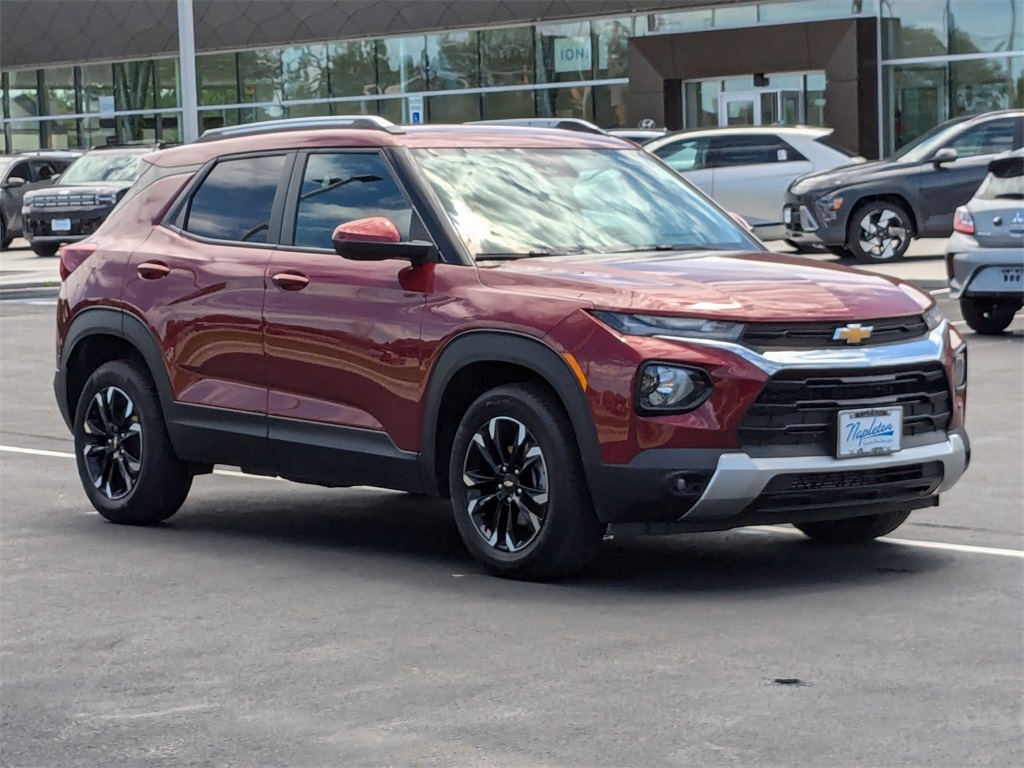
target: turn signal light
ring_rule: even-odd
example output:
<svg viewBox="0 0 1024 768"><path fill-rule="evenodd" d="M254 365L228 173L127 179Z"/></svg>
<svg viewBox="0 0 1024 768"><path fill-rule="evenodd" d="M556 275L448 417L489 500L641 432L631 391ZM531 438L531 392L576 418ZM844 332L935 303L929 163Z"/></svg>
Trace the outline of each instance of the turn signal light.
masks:
<svg viewBox="0 0 1024 768"><path fill-rule="evenodd" d="M65 245L60 252L60 260L59 271L62 282L91 255L98 248L98 244L94 242L82 242Z"/></svg>
<svg viewBox="0 0 1024 768"><path fill-rule="evenodd" d="M975 227L972 216L968 208L961 206L956 209L954 217L954 230L966 234L975 234Z"/></svg>

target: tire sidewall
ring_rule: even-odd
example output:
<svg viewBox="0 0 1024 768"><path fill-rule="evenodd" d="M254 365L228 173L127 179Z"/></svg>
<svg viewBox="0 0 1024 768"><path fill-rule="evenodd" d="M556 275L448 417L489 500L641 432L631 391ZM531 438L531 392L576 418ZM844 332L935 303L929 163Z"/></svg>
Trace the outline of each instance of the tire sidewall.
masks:
<svg viewBox="0 0 1024 768"><path fill-rule="evenodd" d="M579 464L578 449L549 411L529 393L510 386L487 392L471 405L464 415L455 435L449 467L449 486L454 517L462 539L477 559L482 561L493 570L510 574L546 560L559 548L562 537L570 534L569 528L575 523L573 506L589 506L589 496L585 488L576 488L573 467ZM514 553L502 552L485 543L468 513L462 474L466 453L473 436L489 419L501 416L512 417L522 422L538 441L548 469L548 509L540 533L526 548Z"/></svg>
<svg viewBox="0 0 1024 768"><path fill-rule="evenodd" d="M848 248L853 257L860 262L877 264L894 262L902 259L908 250L913 237L910 217L905 207L896 203L887 203L873 202L862 206L854 211L849 220L847 234ZM890 258L878 258L862 249L860 243L860 222L873 211L893 210L899 217L905 228L907 235L899 249Z"/></svg>

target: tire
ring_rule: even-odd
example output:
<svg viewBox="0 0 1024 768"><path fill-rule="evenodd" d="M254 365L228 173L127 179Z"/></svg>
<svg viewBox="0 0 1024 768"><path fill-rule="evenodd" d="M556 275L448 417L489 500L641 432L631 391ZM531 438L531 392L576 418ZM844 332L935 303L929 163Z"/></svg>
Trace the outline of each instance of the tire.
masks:
<svg viewBox="0 0 1024 768"><path fill-rule="evenodd" d="M0 218L0 251L7 250L13 241L13 237L9 236L6 222L1 215Z"/></svg>
<svg viewBox="0 0 1024 768"><path fill-rule="evenodd" d="M831 545L841 545L865 543L895 531L910 516L910 511L898 511L848 519L794 524L796 528L816 542Z"/></svg>
<svg viewBox="0 0 1024 768"><path fill-rule="evenodd" d="M52 257L56 255L60 247L60 244L50 243L34 243L30 245L35 254L40 257Z"/></svg>
<svg viewBox="0 0 1024 768"><path fill-rule="evenodd" d="M604 526L596 519L573 430L560 402L542 386L531 383L500 386L483 394L468 408L454 437L449 469L449 485L456 524L467 548L488 572L499 577L540 581L568 575L583 569L592 558L602 538Z"/></svg>
<svg viewBox="0 0 1024 768"><path fill-rule="evenodd" d="M965 321L971 329L980 334L987 335L999 335L1010 325L1016 312L1020 307L993 299L988 299L981 297L965 297L960 299L960 309Z"/></svg>
<svg viewBox="0 0 1024 768"><path fill-rule="evenodd" d="M886 263L898 261L904 257L912 239L912 220L905 207L899 204L883 201L874 201L857 208L850 217L847 227L847 245L854 258L865 263Z"/></svg>
<svg viewBox="0 0 1024 768"><path fill-rule="evenodd" d="M122 360L105 363L88 378L76 407L74 417L75 452L80 478L87 496L97 511L111 522L129 525L151 525L167 519L179 509L190 490L192 475L187 464L176 458L168 437L158 396L148 375L131 363Z"/></svg>
<svg viewBox="0 0 1024 768"><path fill-rule="evenodd" d="M853 253L847 248L840 246L827 246L825 250L842 259L851 260L855 258Z"/></svg>

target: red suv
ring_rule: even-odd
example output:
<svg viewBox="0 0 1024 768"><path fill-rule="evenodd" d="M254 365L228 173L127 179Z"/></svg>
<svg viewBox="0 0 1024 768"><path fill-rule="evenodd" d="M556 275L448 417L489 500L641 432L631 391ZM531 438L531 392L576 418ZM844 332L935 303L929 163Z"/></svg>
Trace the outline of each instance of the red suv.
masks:
<svg viewBox="0 0 1024 768"><path fill-rule="evenodd" d="M60 409L74 435L79 472L91 504L114 523L152 524L170 517L183 504L194 477L224 463L252 473L329 486L371 485L450 499L458 528L470 552L493 574L541 580L578 569L595 553L604 533L674 533L786 522L825 542L859 542L891 532L917 508L934 506L966 469L970 447L964 431L966 353L964 340L922 291L893 279L766 253L729 215L637 145L611 137L544 129L473 125L396 127L379 120L337 118L224 128L192 144L146 155L139 179L93 237L62 249L55 390Z"/></svg>

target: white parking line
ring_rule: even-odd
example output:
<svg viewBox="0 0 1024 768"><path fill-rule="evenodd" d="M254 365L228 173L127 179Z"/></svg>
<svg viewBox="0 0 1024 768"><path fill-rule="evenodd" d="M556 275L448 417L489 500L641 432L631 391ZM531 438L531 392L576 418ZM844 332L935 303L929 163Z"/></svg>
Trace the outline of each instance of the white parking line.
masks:
<svg viewBox="0 0 1024 768"><path fill-rule="evenodd" d="M1024 550L997 548L929 541L900 539L885 537L882 541L907 547L1016 558L1024 560ZM66 458L75 458L73 453L0 445L0 452L6 452L49 457ZM741 532L760 533L776 533L792 535L804 535L795 529L770 525L768 526L755 526L737 530ZM214 474L233 477L262 479L266 480L283 481L283 478L247 474L239 471L219 469L215 469ZM380 489L367 486L354 486L351 490L391 492L385 489Z"/></svg>

